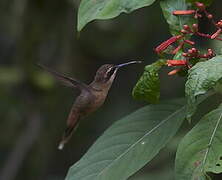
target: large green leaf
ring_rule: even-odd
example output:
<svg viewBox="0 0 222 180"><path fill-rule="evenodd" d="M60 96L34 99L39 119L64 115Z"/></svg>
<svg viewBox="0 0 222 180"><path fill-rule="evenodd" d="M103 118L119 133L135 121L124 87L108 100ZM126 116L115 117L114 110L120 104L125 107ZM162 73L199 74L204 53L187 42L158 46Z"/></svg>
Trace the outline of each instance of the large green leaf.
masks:
<svg viewBox="0 0 222 180"><path fill-rule="evenodd" d="M215 110L204 116L201 120L184 138L179 145L176 157L176 165L175 169L176 173L176 180L196 180L205 179L206 172L218 173L222 173L222 113L222 105Z"/></svg>
<svg viewBox="0 0 222 180"><path fill-rule="evenodd" d="M187 114L188 119L192 116L196 109L197 103L197 97L206 93L213 88L215 88L222 77L222 56L217 56L205 62L200 62L190 69L188 73L188 79L185 86L185 90L187 98L188 103Z"/></svg>
<svg viewBox="0 0 222 180"><path fill-rule="evenodd" d="M146 173L142 173L129 178L128 180L172 180L174 176L174 171L169 164L168 164L167 168L161 166L161 174L160 171L158 168L156 170L150 171L146 171Z"/></svg>
<svg viewBox="0 0 222 180"><path fill-rule="evenodd" d="M135 10L152 4L156 1L154 0L82 0L79 8L78 17L78 31L79 31L88 23L96 19L108 19L113 18L117 16L121 13L123 12L125 13L129 13Z"/></svg>
<svg viewBox="0 0 222 180"><path fill-rule="evenodd" d="M191 6L190 3L187 3L186 0L162 0L160 4L165 18L170 27L170 30L172 35L176 35L181 34L180 31L182 28L183 30L183 25L187 24L187 25L191 26L192 24L196 23L196 21L191 14L191 16L176 16L171 13L176 10L185 10L190 9Z"/></svg>
<svg viewBox="0 0 222 180"><path fill-rule="evenodd" d="M165 60L159 60L152 64L145 67L145 70L143 74L137 83L133 90L133 97L139 100L143 100L152 103L156 103L159 101L160 93L160 84L159 75L158 73L161 67L166 64Z"/></svg>
<svg viewBox="0 0 222 180"><path fill-rule="evenodd" d="M157 154L175 134L181 125L185 117L185 111L184 100L180 99L159 104L160 105L151 105L144 107L119 121L115 123L102 135L82 158L82 159L72 166L69 171L66 180L125 180L141 168Z"/></svg>

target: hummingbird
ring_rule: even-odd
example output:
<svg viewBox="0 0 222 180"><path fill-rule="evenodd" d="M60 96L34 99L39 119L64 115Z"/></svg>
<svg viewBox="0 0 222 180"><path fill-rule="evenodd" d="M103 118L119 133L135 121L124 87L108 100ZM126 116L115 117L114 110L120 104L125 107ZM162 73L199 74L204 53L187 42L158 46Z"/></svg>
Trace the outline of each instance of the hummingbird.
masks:
<svg viewBox="0 0 222 180"><path fill-rule="evenodd" d="M58 146L58 149L61 150L63 149L65 144L68 142L72 135L74 131L78 126L79 125L79 121L88 115L95 111L101 106L102 106L107 96L109 90L113 82L116 75L118 69L125 66L132 64L141 63L141 61L132 61L125 63L116 65L112 64L106 64L101 66L97 71L93 81L88 85L76 79L69 77L50 69L45 66L38 64L39 66L48 72L65 85L69 87L78 89L80 91L80 95L78 96L73 104L70 112L68 116L66 124L66 128L64 132L61 140Z"/></svg>

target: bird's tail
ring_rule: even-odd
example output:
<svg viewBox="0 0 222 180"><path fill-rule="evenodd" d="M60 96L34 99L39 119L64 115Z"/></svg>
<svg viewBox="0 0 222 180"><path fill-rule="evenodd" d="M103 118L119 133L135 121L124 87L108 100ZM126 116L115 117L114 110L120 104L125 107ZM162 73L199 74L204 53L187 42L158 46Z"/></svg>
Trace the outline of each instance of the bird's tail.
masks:
<svg viewBox="0 0 222 180"><path fill-rule="evenodd" d="M59 143L58 150L63 150L65 144L66 143L62 141Z"/></svg>
<svg viewBox="0 0 222 180"><path fill-rule="evenodd" d="M72 135L74 131L78 126L78 124L75 126L67 127L64 132L62 139L59 144L58 147L59 150L62 150L63 149L65 144L68 142Z"/></svg>

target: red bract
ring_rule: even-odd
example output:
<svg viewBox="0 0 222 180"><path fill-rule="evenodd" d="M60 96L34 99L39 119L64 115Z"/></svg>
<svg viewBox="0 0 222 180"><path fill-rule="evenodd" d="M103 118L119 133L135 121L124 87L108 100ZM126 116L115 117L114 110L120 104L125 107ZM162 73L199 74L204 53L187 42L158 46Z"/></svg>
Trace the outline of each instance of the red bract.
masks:
<svg viewBox="0 0 222 180"><path fill-rule="evenodd" d="M179 36L174 36L160 44L159 46L155 48L156 53L161 53L163 51L172 44L183 37L182 35L177 35Z"/></svg>
<svg viewBox="0 0 222 180"><path fill-rule="evenodd" d="M187 65L187 61L185 60L167 60L167 65L170 66L186 66Z"/></svg>

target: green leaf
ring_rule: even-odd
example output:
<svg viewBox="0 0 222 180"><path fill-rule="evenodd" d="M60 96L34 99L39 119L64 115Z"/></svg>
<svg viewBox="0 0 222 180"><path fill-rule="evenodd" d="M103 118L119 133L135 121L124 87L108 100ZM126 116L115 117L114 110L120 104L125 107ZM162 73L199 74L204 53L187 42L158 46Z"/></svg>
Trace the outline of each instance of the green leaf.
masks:
<svg viewBox="0 0 222 180"><path fill-rule="evenodd" d="M95 143L79 161L71 167L65 180L125 180L141 168L155 156L167 143L175 134L181 125L185 117L185 111L184 100L176 100L170 101L156 105L149 105L129 115L113 124Z"/></svg>
<svg viewBox="0 0 222 180"><path fill-rule="evenodd" d="M192 3L197 2L201 2L208 6L214 1L212 0L187 0L187 2L191 2Z"/></svg>
<svg viewBox="0 0 222 180"><path fill-rule="evenodd" d="M176 156L176 165L175 163L176 179L179 180L199 180L201 179L206 180L205 175L207 172L218 173L222 173L222 141L221 143L222 135L222 105L215 110L209 113L203 117L200 121L183 139L179 145L178 150Z"/></svg>
<svg viewBox="0 0 222 180"><path fill-rule="evenodd" d="M15 68L11 67L10 68L2 66L1 68L0 66L0 84L1 86L5 86L5 85L7 86L16 85L20 83L22 83L22 82L24 78L22 71L19 70L19 68Z"/></svg>
<svg viewBox="0 0 222 180"><path fill-rule="evenodd" d="M140 100L144 100L151 103L156 103L159 101L160 93L160 84L159 75L158 73L161 67L166 64L166 61L164 60L159 60L152 64L146 66L143 74L137 83L133 90L133 94L132 92L134 98Z"/></svg>
<svg viewBox="0 0 222 180"><path fill-rule="evenodd" d="M129 13L137 9L153 4L156 0L82 0L79 8L78 17L78 28L77 26L78 31L81 31L84 26L88 23L96 19L108 19L113 18L117 16L121 13L123 12L125 13Z"/></svg>
<svg viewBox="0 0 222 180"><path fill-rule="evenodd" d="M205 62L200 62L198 63L189 70L188 75L188 79L185 86L185 91L187 98L188 107L187 108L187 117L190 118L194 113L196 109L197 103L197 97L201 95L205 94L210 90L216 87L218 82L219 82L222 77L222 56L217 56Z"/></svg>
<svg viewBox="0 0 222 180"><path fill-rule="evenodd" d="M174 55L173 59L175 60L179 60L184 59L184 56L182 55L183 53L182 49L180 50Z"/></svg>
<svg viewBox="0 0 222 180"><path fill-rule="evenodd" d="M173 11L178 10L185 10L190 9L191 5L184 0L164 0L160 2L161 7L163 12L163 14L168 23L170 27L170 31L172 35L176 35L181 34L180 31L181 30L183 29L183 25L187 24L187 25L191 26L193 24L197 22L198 21L194 19L192 15L184 16L176 16L172 14Z"/></svg>
<svg viewBox="0 0 222 180"><path fill-rule="evenodd" d="M216 92L222 94L222 80L219 80L214 89Z"/></svg>
<svg viewBox="0 0 222 180"><path fill-rule="evenodd" d="M168 163L166 168L161 166L161 174L159 169L157 169L153 171L147 171L144 173L138 173L138 175L134 175L134 176L129 178L128 180L172 180L174 176L174 171L172 167L171 169L171 165L170 167Z"/></svg>

